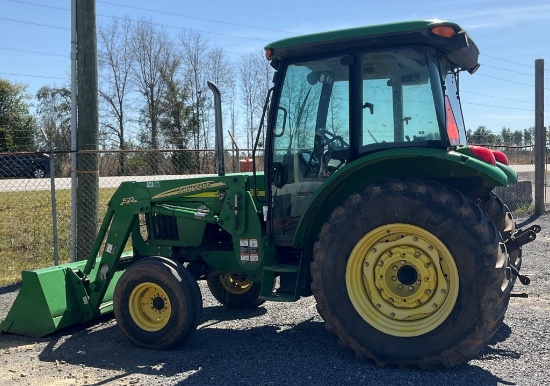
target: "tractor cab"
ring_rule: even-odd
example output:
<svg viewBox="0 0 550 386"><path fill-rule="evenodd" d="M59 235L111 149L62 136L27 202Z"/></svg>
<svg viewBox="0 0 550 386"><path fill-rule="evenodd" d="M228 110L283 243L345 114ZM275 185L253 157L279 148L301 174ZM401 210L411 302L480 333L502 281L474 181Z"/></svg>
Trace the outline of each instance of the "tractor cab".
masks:
<svg viewBox="0 0 550 386"><path fill-rule="evenodd" d="M458 93L458 75L461 70L474 71L477 67L477 47L456 24L437 22L414 22L382 26L366 27L283 40L267 46L266 53L276 71L274 93L271 104L268 132L267 153L270 173L266 173L270 203L271 234L277 245L293 245L297 227L312 197L322 186L326 180L341 172L362 158L377 152L407 148L426 148L445 149L466 144L466 135Z"/></svg>

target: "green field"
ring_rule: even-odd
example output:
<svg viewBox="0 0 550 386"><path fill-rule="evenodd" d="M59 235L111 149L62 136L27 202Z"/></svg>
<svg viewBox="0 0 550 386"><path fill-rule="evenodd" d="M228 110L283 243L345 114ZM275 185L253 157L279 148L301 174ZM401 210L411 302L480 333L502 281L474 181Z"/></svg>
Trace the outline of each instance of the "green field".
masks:
<svg viewBox="0 0 550 386"><path fill-rule="evenodd" d="M51 203L51 196L50 191L37 191L25 192L0 192L0 287L21 281L21 270L32 270L54 265L54 257ZM71 194L70 190L56 190L57 217L58 227L59 264L69 262L70 256L70 240ZM107 207L107 203L115 188L110 188L100 189L99 204L99 215L101 219Z"/></svg>

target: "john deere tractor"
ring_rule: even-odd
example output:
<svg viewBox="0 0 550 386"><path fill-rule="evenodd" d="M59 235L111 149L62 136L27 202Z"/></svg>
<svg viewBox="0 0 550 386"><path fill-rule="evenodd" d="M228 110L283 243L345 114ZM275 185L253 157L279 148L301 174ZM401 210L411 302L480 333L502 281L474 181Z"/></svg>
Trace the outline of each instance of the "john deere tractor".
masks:
<svg viewBox="0 0 550 386"><path fill-rule="evenodd" d="M215 95L219 174L187 179L122 183L112 197L92 251L86 261L23 273L23 286L6 319L0 325L2 331L42 337L67 325L86 322L113 310L120 330L138 346L154 349L172 348L187 339L201 321L202 297L196 280L205 280L212 295L227 308L254 308L267 301L293 301L313 295L327 328L359 356L385 366L450 367L466 361L483 348L502 322L516 278L527 284L528 278L521 275L522 245L535 239L539 226L518 230L510 211L492 190L518 181L504 153L468 144L458 91L459 77L464 72L474 73L479 66L477 46L458 24L439 21L415 21L350 29L289 38L265 46L266 56L275 72L262 120L266 147L253 153L254 166L261 155L266 170L225 175L224 169L220 95L215 84L209 84ZM131 236L132 253L123 253Z"/></svg>

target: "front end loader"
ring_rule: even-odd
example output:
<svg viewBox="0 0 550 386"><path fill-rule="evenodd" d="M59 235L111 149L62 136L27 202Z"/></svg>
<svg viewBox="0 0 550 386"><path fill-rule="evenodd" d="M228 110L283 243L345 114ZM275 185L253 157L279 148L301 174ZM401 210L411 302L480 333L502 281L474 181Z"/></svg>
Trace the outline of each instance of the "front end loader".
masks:
<svg viewBox="0 0 550 386"><path fill-rule="evenodd" d="M450 367L465 362L482 349L501 324L517 277L525 285L529 279L521 274L522 245L535 239L539 226L519 230L508 208L492 190L518 181L504 153L468 144L459 97L459 75L465 71L472 73L478 68L478 48L458 24L439 21L415 21L328 32L285 39L266 46L266 56L275 71L256 144L265 128L264 172L224 174L220 94L214 84L209 84L215 95L218 174L196 178L122 183L109 201L107 213L87 261L23 273L23 286L0 331L40 337L67 326L88 321L112 310L122 332L136 345L153 349L171 348L186 340L201 321L202 297L196 280L205 280L212 295L226 308L255 308L267 301L293 301L313 295L328 329L359 356L383 366ZM259 151L254 151L251 164L256 165Z"/></svg>

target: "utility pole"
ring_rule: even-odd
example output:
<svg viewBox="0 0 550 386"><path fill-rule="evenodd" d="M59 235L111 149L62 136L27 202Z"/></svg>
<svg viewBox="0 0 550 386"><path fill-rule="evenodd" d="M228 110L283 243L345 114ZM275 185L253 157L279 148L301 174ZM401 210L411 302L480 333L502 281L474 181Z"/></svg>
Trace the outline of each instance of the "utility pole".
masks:
<svg viewBox="0 0 550 386"><path fill-rule="evenodd" d="M77 227L77 260L82 260L87 258L96 236L98 228L98 156L96 152L87 153L82 151L98 149L98 79L97 56L96 23L96 7L95 0L77 0L77 37L78 41L77 56L77 87L78 91L77 110L78 117L77 128L77 147L79 152L77 156L77 168L76 172L77 180L77 213L76 217Z"/></svg>
<svg viewBox="0 0 550 386"><path fill-rule="evenodd" d="M545 191L546 137L544 122L544 59L537 59L535 62L535 215L542 215L545 210L544 205Z"/></svg>

